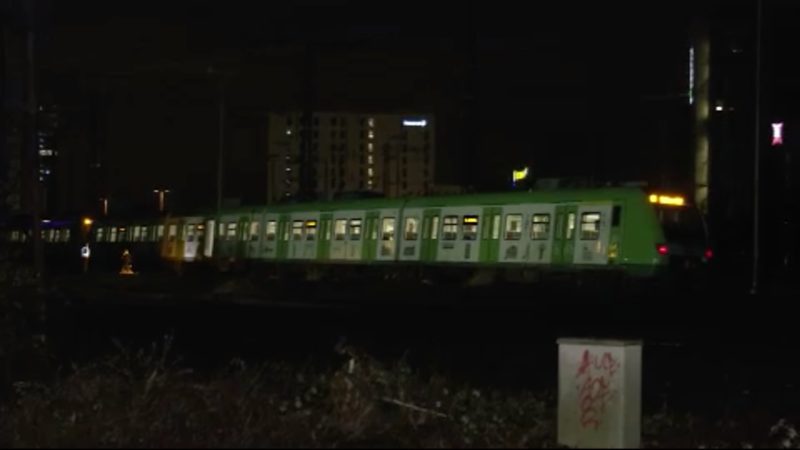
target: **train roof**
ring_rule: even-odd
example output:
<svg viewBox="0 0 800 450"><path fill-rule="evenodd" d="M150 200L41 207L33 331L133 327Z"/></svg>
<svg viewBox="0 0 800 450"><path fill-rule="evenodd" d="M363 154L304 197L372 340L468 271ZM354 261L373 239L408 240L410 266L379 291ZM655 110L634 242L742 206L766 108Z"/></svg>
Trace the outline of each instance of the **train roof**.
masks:
<svg viewBox="0 0 800 450"><path fill-rule="evenodd" d="M477 205L497 205L539 202L545 203L591 201L630 200L645 199L645 192L638 188L613 187L615 188L581 189L561 189L472 194L400 198L372 198L351 200L313 201L314 202L248 206L221 210L221 215L247 215L268 212L278 214L311 211L323 211L392 209L401 207L414 208L423 208ZM214 211L205 215L217 215Z"/></svg>

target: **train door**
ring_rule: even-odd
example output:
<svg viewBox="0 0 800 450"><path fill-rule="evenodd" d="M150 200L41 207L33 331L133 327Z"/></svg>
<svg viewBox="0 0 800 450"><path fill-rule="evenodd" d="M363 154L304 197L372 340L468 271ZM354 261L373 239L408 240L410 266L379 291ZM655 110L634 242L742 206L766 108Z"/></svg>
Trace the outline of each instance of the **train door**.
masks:
<svg viewBox="0 0 800 450"><path fill-rule="evenodd" d="M526 205L510 205L503 208L503 214L501 224L499 256L500 263L521 263L525 261L529 242L527 230L527 222L530 216L530 207Z"/></svg>
<svg viewBox="0 0 800 450"><path fill-rule="evenodd" d="M197 253L197 248L198 244L197 239L197 225L194 223L184 223L184 232L182 237L183 249L183 259L190 262L195 260Z"/></svg>
<svg viewBox="0 0 800 450"><path fill-rule="evenodd" d="M534 205L531 209L528 239L530 239L530 250L527 254L527 262L534 264L547 264L551 263L553 252L553 239L554 235L553 231L554 215L555 208L551 205Z"/></svg>
<svg viewBox="0 0 800 450"><path fill-rule="evenodd" d="M605 205L582 205L578 208L577 221L577 245L574 263L586 265L603 265L608 264L608 248L612 219L612 207L609 203Z"/></svg>
<svg viewBox="0 0 800 450"><path fill-rule="evenodd" d="M273 260L277 258L277 250L281 236L279 228L279 216L275 215L268 215L265 216L265 224L264 239L262 245L262 256L264 259Z"/></svg>
<svg viewBox="0 0 800 450"><path fill-rule="evenodd" d="M416 209L406 209L402 218L403 219L401 231L403 232L399 235L400 242L398 259L402 261L416 261L420 259L419 253L422 219L422 210Z"/></svg>
<svg viewBox="0 0 800 450"><path fill-rule="evenodd" d="M305 220L301 258L307 260L315 260L318 258L319 236L319 230L320 224L316 214L308 214Z"/></svg>
<svg viewBox="0 0 800 450"><path fill-rule="evenodd" d="M201 260L203 259L205 243L206 227L202 218L199 218L198 221L199 221L196 225L196 238L197 242L196 253L196 259Z"/></svg>
<svg viewBox="0 0 800 450"><path fill-rule="evenodd" d="M378 229L378 224L380 216L380 211L367 211L365 219L365 225L362 248L362 261L369 262L374 261L377 255Z"/></svg>
<svg viewBox="0 0 800 450"><path fill-rule="evenodd" d="M320 261L328 261L330 258L331 243L333 222L333 214L329 213L323 213L320 217L320 227L318 239L318 245L317 256Z"/></svg>
<svg viewBox="0 0 800 450"><path fill-rule="evenodd" d="M440 219L441 209L428 209L423 212L423 230L421 254L421 260L428 263L436 262L438 250Z"/></svg>
<svg viewBox="0 0 800 450"><path fill-rule="evenodd" d="M555 235L553 241L553 253L552 260L554 264L562 265L567 264L572 264L574 260L576 238L577 206L573 205L561 205L556 207L556 220Z"/></svg>
<svg viewBox="0 0 800 450"><path fill-rule="evenodd" d="M246 236L247 241L246 246L245 257L249 259L254 259L259 257L259 250L261 245L262 215L252 215L249 225Z"/></svg>
<svg viewBox="0 0 800 450"><path fill-rule="evenodd" d="M278 227L277 260L284 260L288 259L288 253L291 234L291 216L288 214L283 214L279 216Z"/></svg>
<svg viewBox="0 0 800 450"><path fill-rule="evenodd" d="M333 223L333 236L329 246L330 250L329 255L330 260L345 260L347 259L349 215L342 213L338 213L334 216Z"/></svg>
<svg viewBox="0 0 800 450"><path fill-rule="evenodd" d="M395 261L397 256L397 250L399 239L399 234L398 230L400 222L399 210L383 210L380 215L380 220L378 225L379 229L378 237L379 239L377 259L381 261Z"/></svg>
<svg viewBox="0 0 800 450"><path fill-rule="evenodd" d="M501 230L501 219L502 209L498 207L488 207L483 209L484 225L481 237L480 263L494 263L498 261L499 250Z"/></svg>
<svg viewBox="0 0 800 450"><path fill-rule="evenodd" d="M248 216L241 216L238 221L238 230L235 255L237 260L247 259L248 254L248 247L250 239L250 234L251 218Z"/></svg>
<svg viewBox="0 0 800 450"><path fill-rule="evenodd" d="M206 220L205 225L206 230L203 248L203 254L206 259L209 259L213 257L214 252L216 221L212 219Z"/></svg>

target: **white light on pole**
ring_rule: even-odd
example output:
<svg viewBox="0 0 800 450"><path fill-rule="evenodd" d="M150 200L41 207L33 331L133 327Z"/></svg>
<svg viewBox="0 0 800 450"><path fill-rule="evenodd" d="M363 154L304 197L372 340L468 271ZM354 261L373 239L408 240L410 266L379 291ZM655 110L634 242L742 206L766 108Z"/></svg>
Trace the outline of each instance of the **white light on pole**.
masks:
<svg viewBox="0 0 800 450"><path fill-rule="evenodd" d="M159 212L163 213L165 209L166 195L166 194L170 193L170 189L154 189L153 191L158 197L158 204Z"/></svg>

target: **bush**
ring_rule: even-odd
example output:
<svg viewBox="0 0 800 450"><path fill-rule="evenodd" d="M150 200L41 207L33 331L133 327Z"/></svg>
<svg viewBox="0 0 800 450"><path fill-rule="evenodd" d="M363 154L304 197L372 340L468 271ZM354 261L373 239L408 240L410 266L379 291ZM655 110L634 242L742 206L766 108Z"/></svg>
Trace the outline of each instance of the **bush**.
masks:
<svg viewBox="0 0 800 450"><path fill-rule="evenodd" d="M470 387L449 385L442 377L421 378L401 362L388 367L351 349L342 350L342 365L330 370L291 367L280 363L251 367L237 359L224 370L204 377L168 361L169 340L160 350L133 353L124 351L99 363L74 368L68 376L50 385L35 383L16 383L17 400L1 414L0 429L10 445L20 447L130 447L233 447L294 446L315 447L364 446L441 447L540 447L554 444L552 399L524 393L509 396L498 391L484 392Z"/></svg>

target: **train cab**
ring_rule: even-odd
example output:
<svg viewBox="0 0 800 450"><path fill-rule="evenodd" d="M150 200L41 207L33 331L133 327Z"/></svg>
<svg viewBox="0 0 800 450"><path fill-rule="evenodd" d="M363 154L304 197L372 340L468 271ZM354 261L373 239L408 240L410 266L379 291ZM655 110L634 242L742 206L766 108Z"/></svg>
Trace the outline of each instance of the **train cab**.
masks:
<svg viewBox="0 0 800 450"><path fill-rule="evenodd" d="M709 244L707 225L699 209L694 205L688 202L684 196L655 193L649 195L649 202L654 207L665 237L665 242L658 243L657 247L658 253L667 258L670 268L675 269L687 270L696 269L708 265L713 259L713 251Z"/></svg>

